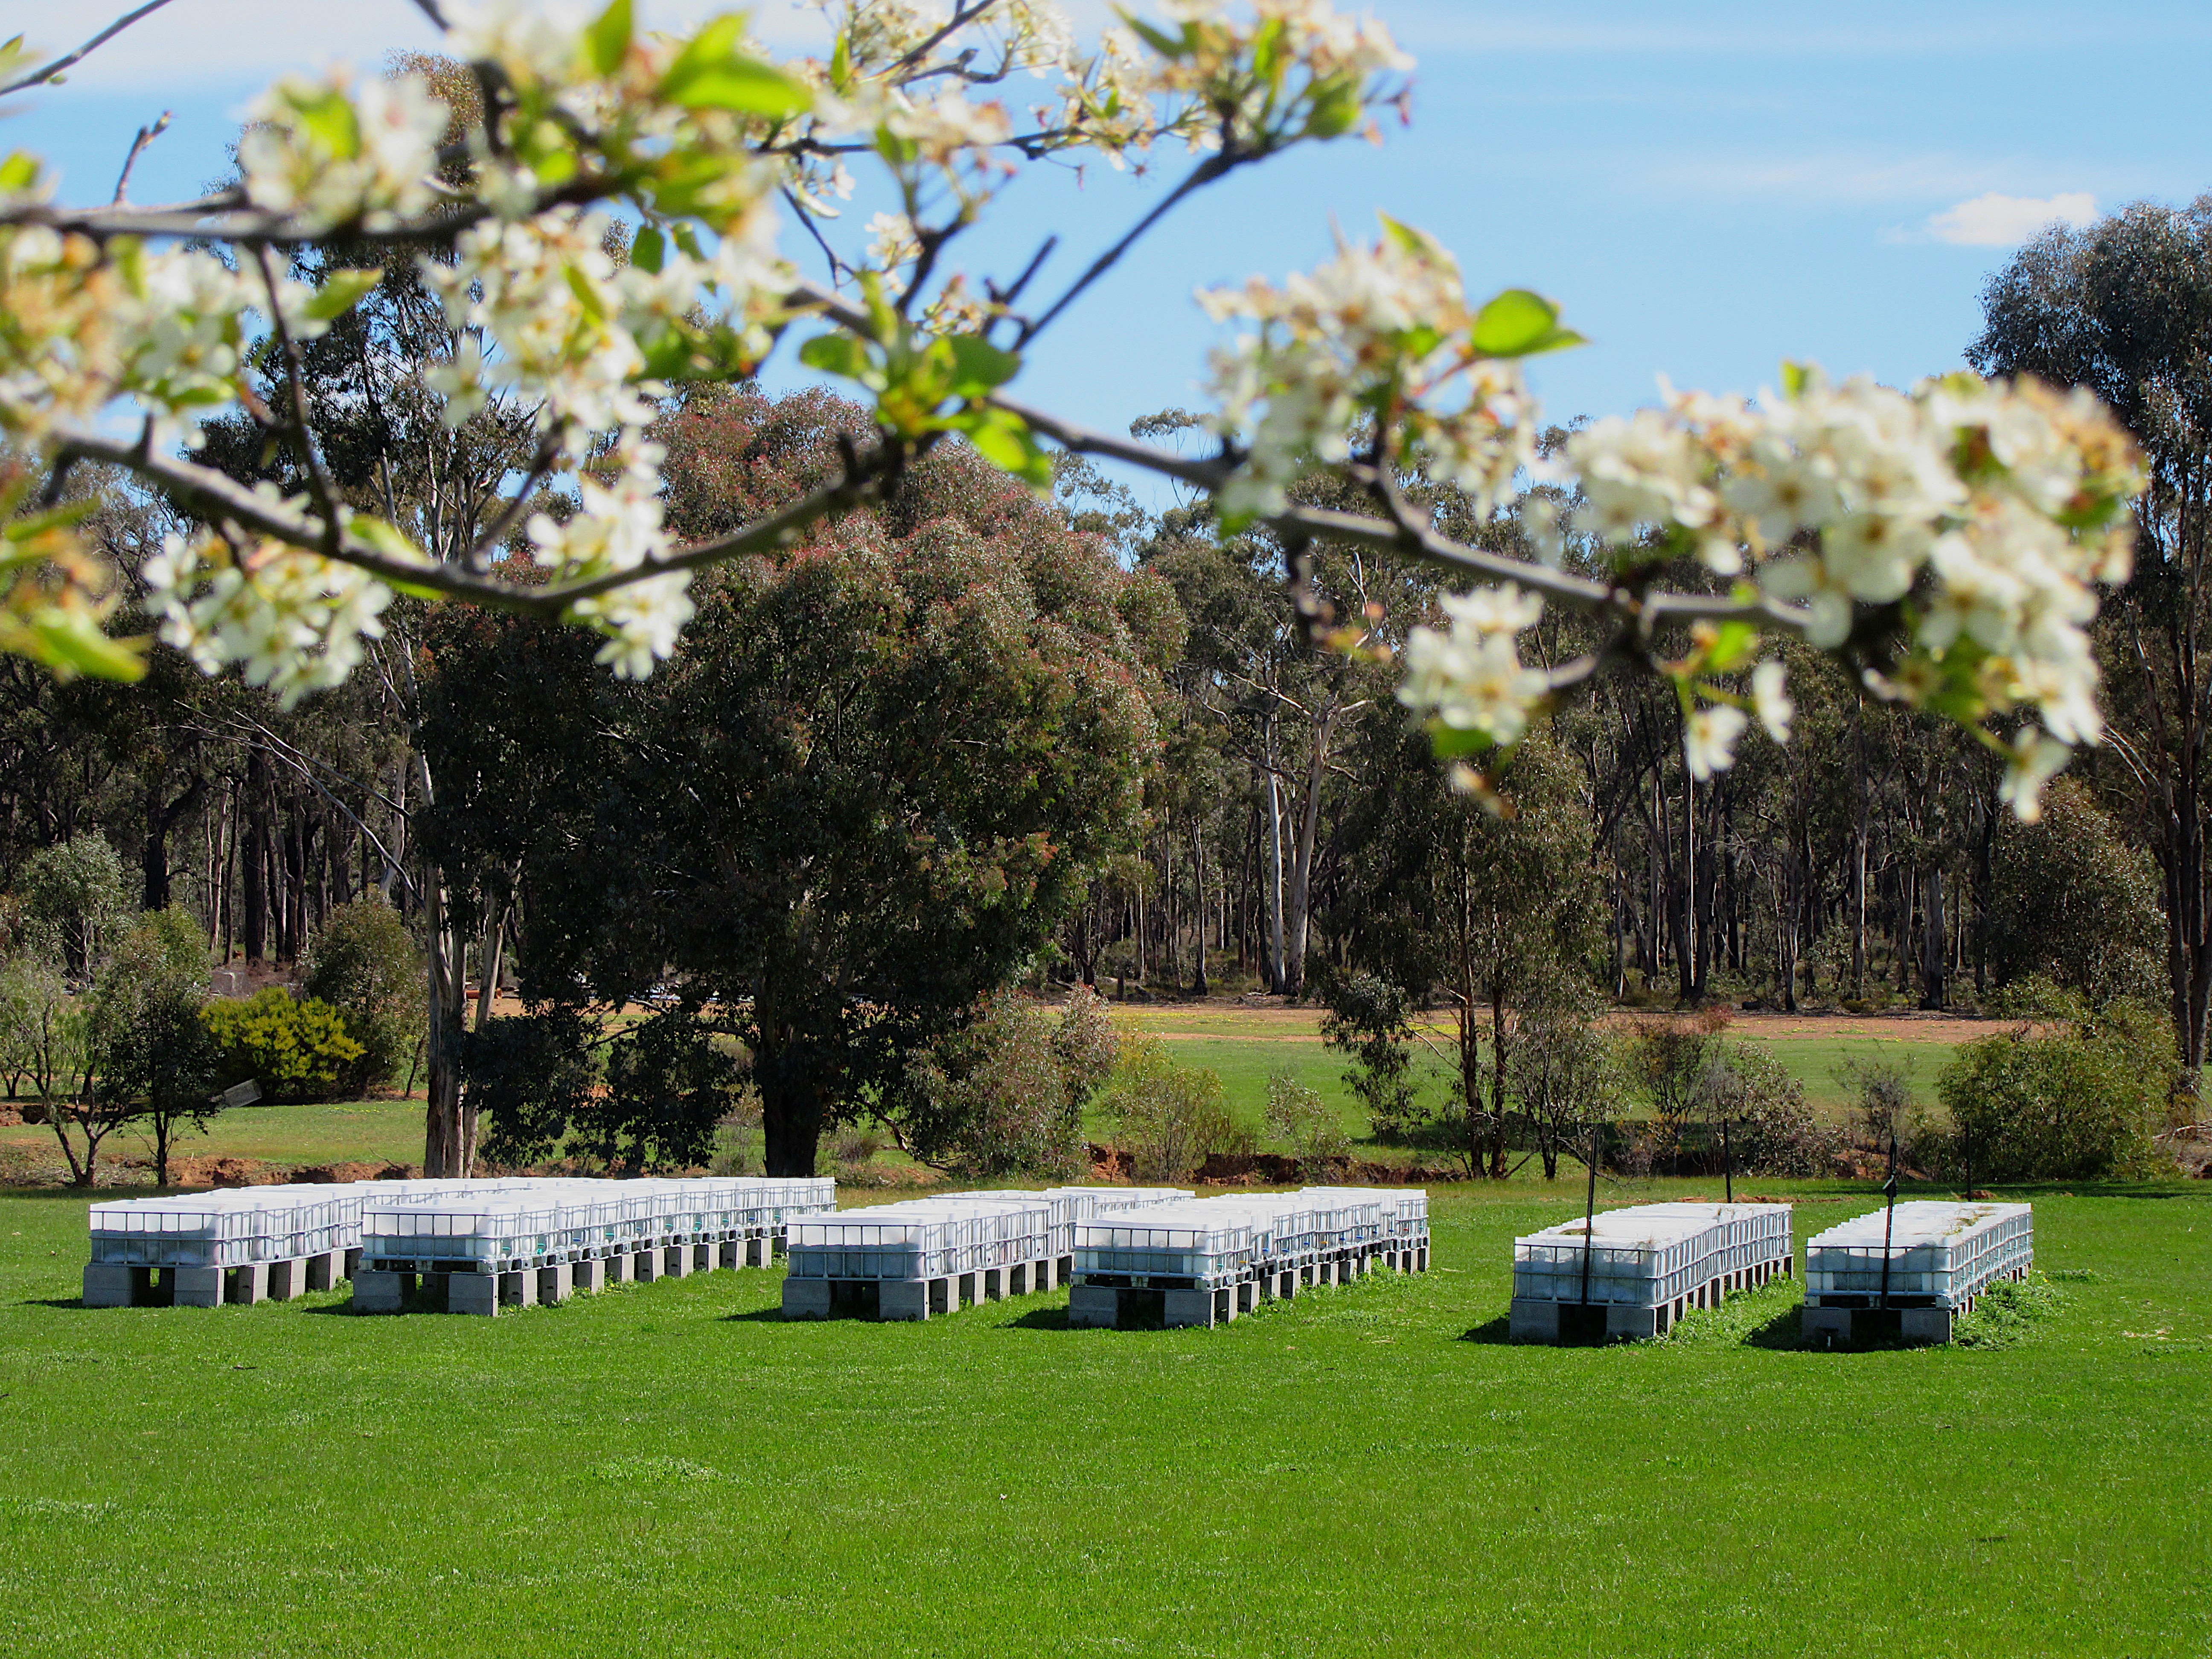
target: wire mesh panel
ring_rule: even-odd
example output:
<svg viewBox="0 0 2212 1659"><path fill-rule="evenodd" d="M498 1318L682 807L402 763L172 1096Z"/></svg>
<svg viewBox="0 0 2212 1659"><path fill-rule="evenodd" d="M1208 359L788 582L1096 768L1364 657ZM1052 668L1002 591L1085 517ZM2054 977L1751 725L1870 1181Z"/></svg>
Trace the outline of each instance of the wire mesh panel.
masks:
<svg viewBox="0 0 2212 1659"><path fill-rule="evenodd" d="M1515 1240L1515 1299L1658 1308L1690 1295L1721 1276L1788 1260L1792 1249L1790 1206L1767 1204L1659 1203L1603 1212L1594 1218L1588 1230L1580 1218Z"/></svg>
<svg viewBox="0 0 2212 1659"><path fill-rule="evenodd" d="M2032 1206L2027 1205L1913 1200L1855 1217L1807 1241L1806 1301L1810 1307L1865 1308L1887 1299L1890 1306L1960 1308L1994 1280L2017 1275L2033 1262Z"/></svg>

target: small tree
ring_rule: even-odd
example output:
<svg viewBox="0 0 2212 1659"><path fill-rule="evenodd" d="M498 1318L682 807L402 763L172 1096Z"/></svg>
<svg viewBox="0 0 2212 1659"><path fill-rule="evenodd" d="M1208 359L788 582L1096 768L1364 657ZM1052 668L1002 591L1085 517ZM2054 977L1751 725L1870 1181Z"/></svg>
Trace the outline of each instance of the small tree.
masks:
<svg viewBox="0 0 2212 1659"><path fill-rule="evenodd" d="M410 1062L422 1043L425 1024L423 955L396 909L377 897L333 908L310 944L302 988L308 996L324 1000L337 1011L349 1036L363 1048L355 1082L356 1087L391 1081Z"/></svg>
<svg viewBox="0 0 2212 1659"><path fill-rule="evenodd" d="M1269 1076L1264 1121L1267 1133L1289 1146L1304 1178L1310 1180L1325 1176L1331 1162L1348 1157L1352 1147L1337 1111L1316 1090L1283 1072Z"/></svg>
<svg viewBox="0 0 2212 1659"><path fill-rule="evenodd" d="M1331 978L1325 991L1328 1008L1320 1025L1325 1046L1350 1056L1352 1062L1341 1077L1365 1107L1376 1139L1394 1145L1426 1145L1435 1138L1432 1123L1420 1108L1413 1075L1411 1047L1415 1034L1409 1000L1403 988L1372 972L1358 970Z"/></svg>
<svg viewBox="0 0 2212 1659"><path fill-rule="evenodd" d="M94 834L77 836L40 849L25 861L19 884L27 919L50 932L70 976L81 981L89 977L97 966L107 939L131 915L130 890L121 860L104 837Z"/></svg>
<svg viewBox="0 0 2212 1659"><path fill-rule="evenodd" d="M1248 1153L1255 1148L1252 1132L1227 1109L1218 1074L1210 1070L1182 1066L1172 1060L1158 1038L1139 1037L1127 1042L1107 1091L1105 1104L1140 1182L1179 1182L1190 1179L1214 1153Z"/></svg>
<svg viewBox="0 0 2212 1659"><path fill-rule="evenodd" d="M225 1074L224 1059L201 1015L208 997L208 963L204 929L187 911L173 908L146 915L122 938L85 1001L86 1086L76 1107L56 1117L56 1127L77 1185L93 1185L100 1144L112 1129L134 1120L147 1123L154 1136L157 1185L168 1185L170 1146L179 1124L201 1128L222 1105L218 1091L240 1079ZM82 1160L70 1148L69 1128L74 1127L82 1145Z"/></svg>
<svg viewBox="0 0 2212 1659"><path fill-rule="evenodd" d="M1530 1122L1547 1181L1558 1179L1562 1152L1571 1152L1586 1161L1592 1156L1589 1143L1592 1133L1617 1107L1626 1091L1626 1078L1617 1044L1599 1021L1594 1006L1566 1006L1525 1013L1520 1022L1517 1042L1509 1067L1509 1083Z"/></svg>

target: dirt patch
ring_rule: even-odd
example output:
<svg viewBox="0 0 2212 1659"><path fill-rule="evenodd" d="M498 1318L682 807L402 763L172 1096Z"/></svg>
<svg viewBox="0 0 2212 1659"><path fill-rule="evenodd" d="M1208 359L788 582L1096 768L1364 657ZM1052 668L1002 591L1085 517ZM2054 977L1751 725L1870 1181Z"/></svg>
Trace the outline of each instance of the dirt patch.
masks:
<svg viewBox="0 0 2212 1659"><path fill-rule="evenodd" d="M289 1172L289 1181L302 1184L335 1184L377 1180L404 1180L419 1178L419 1166L388 1162L360 1162L343 1161L324 1165L297 1168Z"/></svg>

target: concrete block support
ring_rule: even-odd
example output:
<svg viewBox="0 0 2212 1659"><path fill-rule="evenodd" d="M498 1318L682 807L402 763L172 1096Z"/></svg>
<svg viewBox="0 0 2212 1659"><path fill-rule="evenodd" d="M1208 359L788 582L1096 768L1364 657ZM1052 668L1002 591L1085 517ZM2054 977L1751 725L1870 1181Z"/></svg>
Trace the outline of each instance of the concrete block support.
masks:
<svg viewBox="0 0 2212 1659"><path fill-rule="evenodd" d="M1509 1337L1510 1341L1556 1343L1560 1338L1560 1305L1558 1302L1526 1298L1514 1298L1510 1305Z"/></svg>
<svg viewBox="0 0 2212 1659"><path fill-rule="evenodd" d="M306 1288L310 1291L328 1291L334 1288L345 1272L345 1252L334 1250L307 1258Z"/></svg>
<svg viewBox="0 0 2212 1659"><path fill-rule="evenodd" d="M485 1316L496 1316L501 1308L501 1285L502 1275L471 1273L450 1274L447 1279L447 1312Z"/></svg>
<svg viewBox="0 0 2212 1659"><path fill-rule="evenodd" d="M1899 1335L1906 1342L1942 1344L1950 1342L1953 1334L1953 1311L1946 1307L1902 1309L1899 1313Z"/></svg>
<svg viewBox="0 0 2212 1659"><path fill-rule="evenodd" d="M832 1289L829 1280L787 1278L782 1289L782 1316L787 1319L829 1318L832 1304Z"/></svg>
<svg viewBox="0 0 2212 1659"><path fill-rule="evenodd" d="M537 1299L540 1304L557 1304L568 1299L572 1287L572 1263L561 1263L537 1269Z"/></svg>
<svg viewBox="0 0 2212 1659"><path fill-rule="evenodd" d="M252 1305L268 1298L269 1263L258 1262L226 1270L226 1282L223 1295L226 1303L240 1305Z"/></svg>
<svg viewBox="0 0 2212 1659"><path fill-rule="evenodd" d="M401 1310L411 1275L392 1273L371 1271L356 1273L351 1277L352 1310L357 1313L396 1313Z"/></svg>
<svg viewBox="0 0 2212 1659"><path fill-rule="evenodd" d="M1119 1293L1115 1288L1079 1285L1070 1288L1068 1316L1071 1327L1112 1328L1118 1322Z"/></svg>
<svg viewBox="0 0 2212 1659"><path fill-rule="evenodd" d="M1647 1339L1657 1335L1657 1309L1649 1307L1640 1308L1613 1304L1607 1308L1606 1333L1608 1338Z"/></svg>
<svg viewBox="0 0 2212 1659"><path fill-rule="evenodd" d="M884 1280L878 1286L878 1319L888 1322L926 1321L933 1311L931 1292L934 1285L945 1281L915 1281Z"/></svg>
<svg viewBox="0 0 2212 1659"><path fill-rule="evenodd" d="M83 1275L82 1300L86 1307L127 1307L132 1305L134 1298L133 1269L127 1265L112 1263L87 1263Z"/></svg>
<svg viewBox="0 0 2212 1659"><path fill-rule="evenodd" d="M1216 1322L1216 1295L1213 1291L1169 1290L1164 1292L1163 1323L1170 1328L1193 1327L1211 1328Z"/></svg>
<svg viewBox="0 0 2212 1659"><path fill-rule="evenodd" d="M580 1293L598 1292L605 1286L608 1264L607 1259L593 1257L570 1263L572 1291Z"/></svg>

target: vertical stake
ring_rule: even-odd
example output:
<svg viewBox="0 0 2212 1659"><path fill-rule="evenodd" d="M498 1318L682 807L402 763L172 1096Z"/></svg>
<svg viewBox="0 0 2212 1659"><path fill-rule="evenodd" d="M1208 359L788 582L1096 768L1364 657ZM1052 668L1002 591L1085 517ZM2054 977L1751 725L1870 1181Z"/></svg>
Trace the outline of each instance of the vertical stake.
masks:
<svg viewBox="0 0 2212 1659"><path fill-rule="evenodd" d="M1885 1241L1879 1306L1886 1310L1889 1306L1892 1241L1893 1231L1893 1215L1899 1185L1896 1170L1896 1139L1893 1129L1889 1140L1887 1176L1883 1188L1888 1200L1885 1214Z"/></svg>
<svg viewBox="0 0 2212 1659"><path fill-rule="evenodd" d="M1600 1148L1601 1126L1595 1119L1592 1126L1590 1151L1588 1170L1585 1224L1585 1239L1582 1277L1581 1301L1585 1307L1589 1304L1589 1284L1594 1234L1595 1190Z"/></svg>

